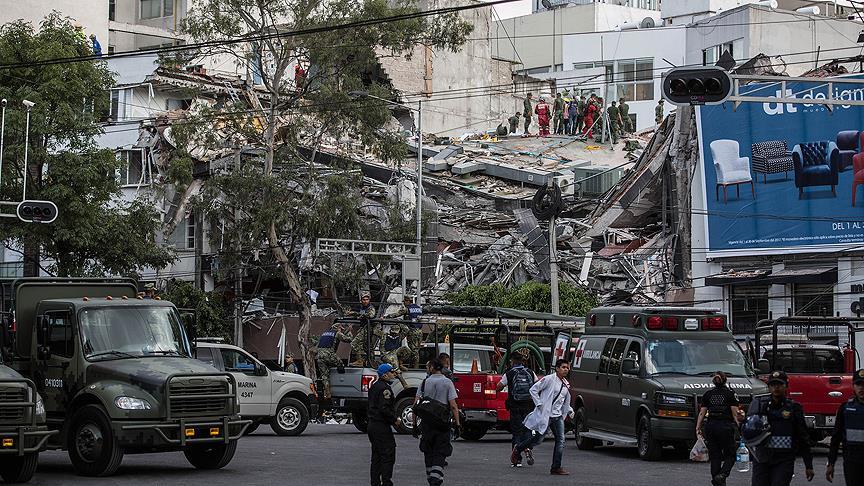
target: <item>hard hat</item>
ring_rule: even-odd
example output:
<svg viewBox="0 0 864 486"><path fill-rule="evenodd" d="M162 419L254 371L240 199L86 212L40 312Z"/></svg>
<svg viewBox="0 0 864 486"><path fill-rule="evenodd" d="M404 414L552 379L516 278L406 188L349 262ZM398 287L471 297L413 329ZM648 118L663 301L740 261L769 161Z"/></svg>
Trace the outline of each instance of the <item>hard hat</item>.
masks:
<svg viewBox="0 0 864 486"><path fill-rule="evenodd" d="M748 448L754 448L766 443L771 434L770 424L763 420L762 416L756 415L750 415L741 427L741 436Z"/></svg>
<svg viewBox="0 0 864 486"><path fill-rule="evenodd" d="M382 363L377 369L377 373L379 377L383 376L385 374L394 370L394 368L392 365L387 363Z"/></svg>

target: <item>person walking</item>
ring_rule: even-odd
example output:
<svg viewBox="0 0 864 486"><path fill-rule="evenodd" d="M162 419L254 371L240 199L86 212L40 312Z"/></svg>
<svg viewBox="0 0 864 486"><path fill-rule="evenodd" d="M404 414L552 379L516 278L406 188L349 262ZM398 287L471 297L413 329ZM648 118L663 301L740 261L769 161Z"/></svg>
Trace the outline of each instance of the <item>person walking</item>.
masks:
<svg viewBox="0 0 864 486"><path fill-rule="evenodd" d="M395 376L394 366L386 363L380 365L377 369L378 380L371 385L368 394L368 418L367 433L371 446L371 457L370 466L371 486L393 486L392 477L396 454L396 444L392 428L399 425L402 421L395 415L395 397L390 385Z"/></svg>
<svg viewBox="0 0 864 486"><path fill-rule="evenodd" d="M550 109L544 98L540 98L539 103L535 107L535 112L538 118L538 124L540 128L539 133L540 137L547 137L550 133Z"/></svg>
<svg viewBox="0 0 864 486"><path fill-rule="evenodd" d="M422 399L437 403L439 407L445 407L449 408L451 419L442 423L426 418L420 423L418 428L417 419L420 412L414 413L413 426L414 435L420 434L420 441L419 448L424 454L427 481L430 486L439 486L444 483L444 468L446 464L446 459L452 454L453 450L450 440L450 420L458 432L461 430L459 411L456 401L457 393L452 381L442 374L443 364L436 357L427 363L428 376L423 381L416 394L414 405L416 410Z"/></svg>
<svg viewBox="0 0 864 486"><path fill-rule="evenodd" d="M532 93L528 92L523 103L523 109L522 114L524 118L524 136L528 136L531 122L532 114L534 113L534 109L531 102L532 97Z"/></svg>
<svg viewBox="0 0 864 486"><path fill-rule="evenodd" d="M563 125L564 119L565 103L560 92L557 92L553 103L554 123L554 134L559 135L563 133Z"/></svg>
<svg viewBox="0 0 864 486"><path fill-rule="evenodd" d="M527 416L534 408L534 403L530 392L531 388L537 381L537 377L533 371L524 366L524 355L519 351L511 353L511 368L502 377L497 386L497 391L502 392L507 387L508 397L504 405L511 415L509 423L512 435L511 445L514 449L516 445L530 436L530 431L526 429L523 422ZM521 456L520 461L513 467L522 467Z"/></svg>
<svg viewBox="0 0 864 486"><path fill-rule="evenodd" d="M716 371L712 378L714 388L707 391L702 398L696 428L696 435L705 440L708 449L711 466L711 483L715 486L725 486L736 459L737 444L735 439L736 429L736 424L739 420L738 408L739 402L737 395L727 386L728 376L722 371Z"/></svg>
<svg viewBox="0 0 864 486"><path fill-rule="evenodd" d="M763 462L756 461L753 467L751 486L788 486L793 478L796 455L801 454L805 465L805 474L809 482L814 478L813 459L809 441L809 434L801 404L786 397L788 378L784 371L774 371L769 376L768 382L770 397L753 400L747 414L761 416L769 422L771 434L765 446L767 455Z"/></svg>
<svg viewBox="0 0 864 486"><path fill-rule="evenodd" d="M859 369L853 375L853 397L839 407L835 419L834 429L830 444L826 474L826 478L829 482L833 482L835 465L837 459L839 447L842 443L844 452L843 463L844 476L846 486L859 486L864 484L864 369Z"/></svg>
<svg viewBox="0 0 864 486"><path fill-rule="evenodd" d="M515 466L521 461L521 453L526 452L528 465L534 465L534 459L532 449L541 443L547 430L551 429L555 438L555 444L550 475L570 475L561 467L565 442L564 418L573 416L573 411L570 405L569 383L566 378L569 374L570 368L569 361L565 359L560 359L556 361L554 373L543 377L531 387L530 392L535 408L525 419L524 426L532 432L514 447L511 454L511 464Z"/></svg>

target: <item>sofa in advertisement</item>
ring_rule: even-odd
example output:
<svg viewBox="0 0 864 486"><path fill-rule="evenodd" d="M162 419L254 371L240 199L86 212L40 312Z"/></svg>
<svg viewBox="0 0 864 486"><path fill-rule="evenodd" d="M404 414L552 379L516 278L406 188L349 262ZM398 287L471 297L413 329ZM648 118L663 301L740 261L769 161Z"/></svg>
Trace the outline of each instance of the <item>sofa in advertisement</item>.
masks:
<svg viewBox="0 0 864 486"><path fill-rule="evenodd" d="M847 78L856 83L834 83L829 96L829 84L824 80L786 83L786 96L801 99L805 103L743 102L735 110L731 102L714 106L701 106L697 110L704 191L704 207L693 206L697 213L706 214L706 238L709 256L728 256L764 253L833 251L859 244L864 247L864 107L855 105L834 105L832 111L818 100L829 98L850 101L864 101L864 78ZM740 93L776 97L780 95L781 83L745 84Z"/></svg>

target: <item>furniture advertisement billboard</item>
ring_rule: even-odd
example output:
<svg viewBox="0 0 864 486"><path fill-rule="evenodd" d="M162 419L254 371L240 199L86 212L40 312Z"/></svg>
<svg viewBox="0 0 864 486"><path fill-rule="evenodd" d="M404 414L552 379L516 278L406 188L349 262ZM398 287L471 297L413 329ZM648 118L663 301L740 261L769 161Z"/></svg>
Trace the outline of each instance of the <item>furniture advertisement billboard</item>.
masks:
<svg viewBox="0 0 864 486"><path fill-rule="evenodd" d="M805 84L790 82L786 84L786 95L814 103L776 103L746 102L733 109L733 102L697 108L697 120L704 189L704 207L694 206L694 217L706 213L707 257L751 255L762 253L835 251L839 248L864 247L864 152L861 145L864 132L864 106L833 105L833 112L817 101L830 97L841 100L864 101L864 84L833 84L831 96L828 85L818 79ZM780 96L781 84L777 82L743 85L740 92L761 96Z"/></svg>

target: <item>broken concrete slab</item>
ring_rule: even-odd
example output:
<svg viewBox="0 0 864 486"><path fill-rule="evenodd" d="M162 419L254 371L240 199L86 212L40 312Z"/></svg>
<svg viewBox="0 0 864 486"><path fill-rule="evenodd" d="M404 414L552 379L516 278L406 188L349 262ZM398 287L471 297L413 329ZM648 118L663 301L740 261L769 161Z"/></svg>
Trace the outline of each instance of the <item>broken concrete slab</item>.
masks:
<svg viewBox="0 0 864 486"><path fill-rule="evenodd" d="M459 175L468 174L475 172L486 171L486 164L484 163L473 160L465 160L454 165L450 168L451 172L455 175Z"/></svg>

